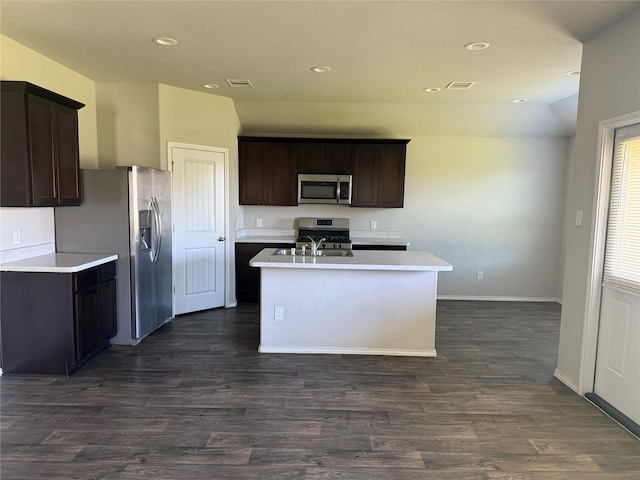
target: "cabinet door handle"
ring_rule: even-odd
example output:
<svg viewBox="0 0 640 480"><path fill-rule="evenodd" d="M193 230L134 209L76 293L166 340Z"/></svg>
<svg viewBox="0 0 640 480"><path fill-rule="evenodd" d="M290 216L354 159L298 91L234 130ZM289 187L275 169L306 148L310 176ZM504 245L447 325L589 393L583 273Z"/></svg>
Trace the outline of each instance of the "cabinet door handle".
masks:
<svg viewBox="0 0 640 480"><path fill-rule="evenodd" d="M226 240L227 239L223 236L219 236L217 240L220 242L222 242Z"/></svg>

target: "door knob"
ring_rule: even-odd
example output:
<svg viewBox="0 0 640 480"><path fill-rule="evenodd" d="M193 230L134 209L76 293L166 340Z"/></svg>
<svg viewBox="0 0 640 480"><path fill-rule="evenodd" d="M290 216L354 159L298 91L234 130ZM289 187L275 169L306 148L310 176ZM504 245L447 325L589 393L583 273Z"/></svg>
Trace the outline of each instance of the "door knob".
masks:
<svg viewBox="0 0 640 480"><path fill-rule="evenodd" d="M226 240L227 239L223 236L219 236L218 239L218 241L222 242Z"/></svg>

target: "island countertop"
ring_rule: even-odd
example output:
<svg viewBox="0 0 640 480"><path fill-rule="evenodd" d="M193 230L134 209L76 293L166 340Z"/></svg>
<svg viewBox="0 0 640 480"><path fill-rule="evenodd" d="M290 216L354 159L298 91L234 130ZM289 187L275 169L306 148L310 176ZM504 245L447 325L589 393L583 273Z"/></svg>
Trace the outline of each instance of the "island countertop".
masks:
<svg viewBox="0 0 640 480"><path fill-rule="evenodd" d="M317 269L344 270L381 270L404 271L451 271L454 267L444 260L428 252L416 251L371 251L361 250L353 251L353 256L347 257L296 255L274 255L276 248L268 248L263 250L250 260L249 264L253 267L270 268Z"/></svg>
<svg viewBox="0 0 640 480"><path fill-rule="evenodd" d="M51 254L37 256L15 261L0 264L0 271L11 272L39 272L62 273L74 273L112 261L117 260L118 256L114 254L61 253L53 253Z"/></svg>

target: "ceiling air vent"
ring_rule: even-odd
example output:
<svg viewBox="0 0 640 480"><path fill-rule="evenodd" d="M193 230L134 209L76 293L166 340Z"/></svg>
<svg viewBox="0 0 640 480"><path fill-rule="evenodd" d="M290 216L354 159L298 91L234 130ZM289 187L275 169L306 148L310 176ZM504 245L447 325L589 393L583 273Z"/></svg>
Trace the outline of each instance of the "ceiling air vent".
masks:
<svg viewBox="0 0 640 480"><path fill-rule="evenodd" d="M230 87L253 87L252 83L248 80L244 79L226 79L226 81Z"/></svg>
<svg viewBox="0 0 640 480"><path fill-rule="evenodd" d="M471 88L476 82L463 82L451 81L446 87L446 89L455 90L467 90Z"/></svg>

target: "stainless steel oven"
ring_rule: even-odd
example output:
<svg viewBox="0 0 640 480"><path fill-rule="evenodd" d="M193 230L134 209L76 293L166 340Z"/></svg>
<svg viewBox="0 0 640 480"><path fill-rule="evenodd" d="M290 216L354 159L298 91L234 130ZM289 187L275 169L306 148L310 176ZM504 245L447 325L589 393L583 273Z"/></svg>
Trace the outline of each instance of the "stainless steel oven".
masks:
<svg viewBox="0 0 640 480"><path fill-rule="evenodd" d="M313 174L298 174L298 204L310 203L321 204L343 204L347 205L351 204L352 188L352 175Z"/></svg>
<svg viewBox="0 0 640 480"><path fill-rule="evenodd" d="M318 249L329 250L352 250L352 243L350 239L349 218L319 218L303 217L298 219L297 223L298 227L298 236L296 242L296 247L300 248L316 244Z"/></svg>

